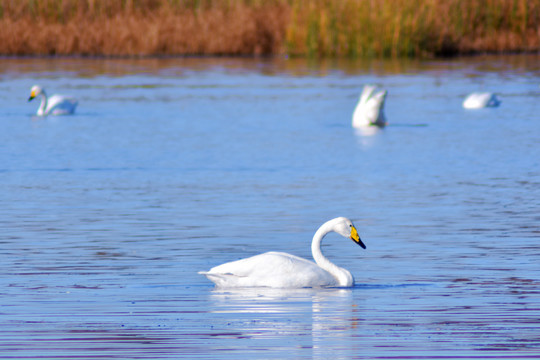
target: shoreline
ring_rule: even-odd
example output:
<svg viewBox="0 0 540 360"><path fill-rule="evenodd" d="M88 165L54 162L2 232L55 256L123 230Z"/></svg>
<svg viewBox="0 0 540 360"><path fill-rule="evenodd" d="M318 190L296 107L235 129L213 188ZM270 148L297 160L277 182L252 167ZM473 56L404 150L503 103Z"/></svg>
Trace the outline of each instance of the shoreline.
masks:
<svg viewBox="0 0 540 360"><path fill-rule="evenodd" d="M532 51L484 52L457 54L447 56L423 57L366 57L360 58L338 57L323 56L314 58L307 56L290 56L285 54L269 55L233 54L220 54L216 55L210 54L158 54L136 55L92 55L70 54L26 54L22 55L0 54L0 60L11 60L24 59L67 60L71 59L78 60L171 60L214 59L279 60L295 60L328 61L355 60L362 61L375 61L379 60L388 61L396 60L425 61L438 61L464 59L477 59L485 57L495 58L500 57L540 56L540 50Z"/></svg>

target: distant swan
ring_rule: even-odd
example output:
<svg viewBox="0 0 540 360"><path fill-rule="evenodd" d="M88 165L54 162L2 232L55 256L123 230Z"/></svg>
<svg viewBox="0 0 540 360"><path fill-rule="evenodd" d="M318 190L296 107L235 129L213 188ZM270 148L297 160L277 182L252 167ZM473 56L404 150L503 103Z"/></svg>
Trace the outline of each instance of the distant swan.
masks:
<svg viewBox="0 0 540 360"><path fill-rule="evenodd" d="M474 92L467 96L463 103L463 107L466 109L476 109L488 107L495 107L499 106L501 102L494 93L488 92Z"/></svg>
<svg viewBox="0 0 540 360"><path fill-rule="evenodd" d="M327 287L350 287L354 285L354 278L348 270L339 267L332 263L322 254L320 246L325 235L333 231L343 236L351 239L362 248L366 248L359 236L355 227L349 219L343 217L339 217L325 223L318 229L313 238L311 248L316 264L311 261L289 254L281 252L268 252L251 257L223 264L206 271L199 272L215 283L218 288L257 287L288 288Z"/></svg>
<svg viewBox="0 0 540 360"><path fill-rule="evenodd" d="M365 85L363 89L358 103L353 114L352 126L355 128L360 128L370 126L384 127L386 124L386 120L384 114L384 105L387 92L386 90L377 91L377 86Z"/></svg>
<svg viewBox="0 0 540 360"><path fill-rule="evenodd" d="M28 101L34 100L33 99L38 96L41 96L41 103L37 111L37 116L60 115L73 114L78 103L76 99L59 95L53 95L48 98L45 92L40 86L36 85L31 88L31 93Z"/></svg>

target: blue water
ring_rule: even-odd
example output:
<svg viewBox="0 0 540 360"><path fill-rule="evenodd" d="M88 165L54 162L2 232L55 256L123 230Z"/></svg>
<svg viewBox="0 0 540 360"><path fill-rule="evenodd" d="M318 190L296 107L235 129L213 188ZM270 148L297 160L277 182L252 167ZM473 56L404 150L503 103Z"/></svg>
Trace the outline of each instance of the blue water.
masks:
<svg viewBox="0 0 540 360"><path fill-rule="evenodd" d="M0 359L167 359L190 358L225 359L283 359L539 358L540 354L540 64L536 55L419 62L404 61L384 62L224 59L103 60L95 59L0 59L0 226ZM328 258L351 271L357 283L353 289L301 290L256 289L218 290L198 272L225 262L276 249L311 259L310 240L319 225L337 216L347 216L356 223L366 251L336 235L327 237L323 249ZM390 126L373 134L356 133L350 126L352 113L363 84L374 83L387 89L386 115ZM27 102L31 85L41 84L50 93L61 93L79 98L79 106L74 116L35 118L38 102ZM466 111L460 104L469 91L495 90L502 101L500 108Z"/></svg>

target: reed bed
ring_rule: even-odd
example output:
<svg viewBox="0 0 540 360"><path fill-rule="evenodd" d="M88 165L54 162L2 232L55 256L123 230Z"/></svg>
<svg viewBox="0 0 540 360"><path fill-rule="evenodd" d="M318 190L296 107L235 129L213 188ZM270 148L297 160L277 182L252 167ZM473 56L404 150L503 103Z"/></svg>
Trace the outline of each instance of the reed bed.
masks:
<svg viewBox="0 0 540 360"><path fill-rule="evenodd" d="M422 57L476 53L531 52L540 51L540 0L480 0L472 1L450 0L181 0L0 0L0 54L11 55L153 56L158 55L279 55L325 57Z"/></svg>
<svg viewBox="0 0 540 360"><path fill-rule="evenodd" d="M278 2L250 3L238 1L218 2L209 1L95 0L38 0L18 1L0 0L0 53L12 55L72 55L137 56L203 54L208 55L264 55L280 53L287 20L287 8Z"/></svg>

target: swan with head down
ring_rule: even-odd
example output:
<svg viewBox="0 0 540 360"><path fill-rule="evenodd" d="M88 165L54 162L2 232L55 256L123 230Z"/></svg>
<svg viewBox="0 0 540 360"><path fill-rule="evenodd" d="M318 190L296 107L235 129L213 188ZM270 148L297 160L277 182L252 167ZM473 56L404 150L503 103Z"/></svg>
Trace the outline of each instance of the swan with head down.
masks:
<svg viewBox="0 0 540 360"><path fill-rule="evenodd" d="M501 102L495 93L489 92L473 92L467 96L463 102L463 108L468 109L478 109L490 107L498 107Z"/></svg>
<svg viewBox="0 0 540 360"><path fill-rule="evenodd" d="M62 115L73 114L78 103L76 99L69 97L58 95L53 95L48 97L45 91L39 85L34 85L31 89L31 93L28 101L31 101L38 96L42 97L41 98L41 102L39 107L37 111L37 116L58 115Z"/></svg>
<svg viewBox="0 0 540 360"><path fill-rule="evenodd" d="M318 229L313 238L311 248L315 262L286 253L280 252L268 252L217 266L207 271L199 272L215 283L216 287L221 288L256 287L287 288L330 287L352 287L355 279L349 271L332 263L322 254L321 245L323 239L329 232L335 232L354 241L358 245L365 249L366 247L361 240L355 227L349 219L343 217L339 217L326 222Z"/></svg>
<svg viewBox="0 0 540 360"><path fill-rule="evenodd" d="M370 85L366 85L363 89L358 103L353 113L352 127L357 128L375 127L382 128L387 125L386 119L384 113L384 105L387 94L387 90L379 90L376 86Z"/></svg>

